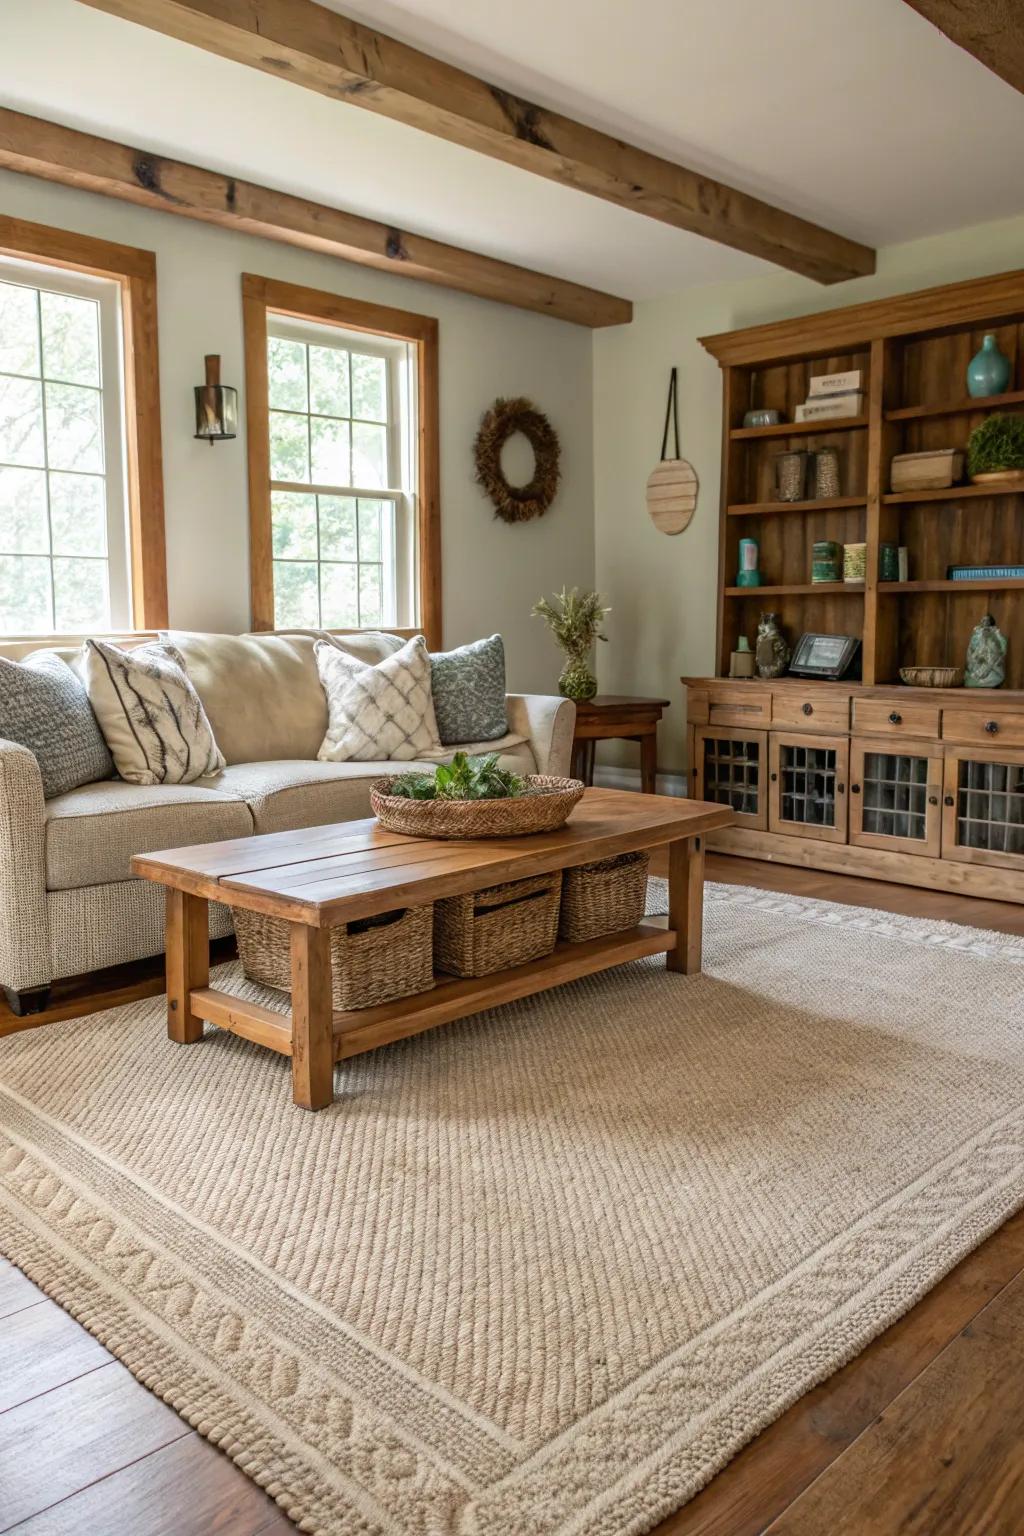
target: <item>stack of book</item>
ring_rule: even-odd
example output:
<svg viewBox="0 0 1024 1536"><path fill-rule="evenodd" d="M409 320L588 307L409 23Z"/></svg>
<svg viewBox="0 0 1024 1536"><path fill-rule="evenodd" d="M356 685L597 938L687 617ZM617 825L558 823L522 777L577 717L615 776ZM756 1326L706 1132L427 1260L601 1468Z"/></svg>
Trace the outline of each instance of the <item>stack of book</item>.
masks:
<svg viewBox="0 0 1024 1536"><path fill-rule="evenodd" d="M810 378L808 400L796 408L794 418L795 422L862 416L864 408L864 396L861 389L862 373L859 369Z"/></svg>

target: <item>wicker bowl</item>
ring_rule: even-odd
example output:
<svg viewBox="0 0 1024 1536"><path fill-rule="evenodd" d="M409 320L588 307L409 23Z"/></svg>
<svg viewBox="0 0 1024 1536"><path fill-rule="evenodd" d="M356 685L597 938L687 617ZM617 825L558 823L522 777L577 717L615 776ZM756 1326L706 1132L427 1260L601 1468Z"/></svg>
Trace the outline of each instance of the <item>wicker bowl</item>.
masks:
<svg viewBox="0 0 1024 1536"><path fill-rule="evenodd" d="M964 678L964 669L959 667L931 667L915 666L901 668L899 673L901 681L908 686L939 688L952 688L962 686Z"/></svg>
<svg viewBox="0 0 1024 1536"><path fill-rule="evenodd" d="M383 827L391 831L428 838L471 840L536 834L556 830L564 824L584 792L585 785L580 780L544 775L524 775L525 793L513 798L469 801L447 800L416 800L388 793L394 778L376 780L371 787L371 808Z"/></svg>

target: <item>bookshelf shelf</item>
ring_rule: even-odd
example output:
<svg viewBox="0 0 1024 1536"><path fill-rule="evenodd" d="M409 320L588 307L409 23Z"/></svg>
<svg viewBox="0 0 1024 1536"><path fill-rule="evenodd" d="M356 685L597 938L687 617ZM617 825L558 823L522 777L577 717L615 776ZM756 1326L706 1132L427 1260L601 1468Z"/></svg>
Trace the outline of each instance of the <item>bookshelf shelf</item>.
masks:
<svg viewBox="0 0 1024 1536"><path fill-rule="evenodd" d="M938 417L994 410L1024 404L1024 389L993 396L977 398L964 398L939 404L907 406L886 410L883 419L892 423L915 421Z"/></svg>
<svg viewBox="0 0 1024 1536"><path fill-rule="evenodd" d="M790 436L823 435L841 431L864 430L868 425L868 418L863 416L797 422L786 422L760 427L739 427L731 429L730 438L735 441L771 438L782 438Z"/></svg>
<svg viewBox="0 0 1024 1536"><path fill-rule="evenodd" d="M925 490L886 494L882 499L886 505L895 505L999 497L1011 495L1024 496L1024 483L1014 485L1003 486L983 485L964 485L941 489Z"/></svg>
<svg viewBox="0 0 1024 1536"><path fill-rule="evenodd" d="M738 517L792 513L806 513L820 511L845 510L866 507L866 497L838 496L834 497L793 502L767 501L733 505L728 507L727 512L730 517Z"/></svg>
<svg viewBox="0 0 1024 1536"><path fill-rule="evenodd" d="M957 593L974 593L994 591L1024 591L1024 578L1004 578L1000 579L956 580L945 579L880 583L878 589L880 595L896 594Z"/></svg>
<svg viewBox="0 0 1024 1536"><path fill-rule="evenodd" d="M764 585L757 587L725 587L725 596L743 598L809 595L826 596L863 596L866 589L865 583L830 582Z"/></svg>

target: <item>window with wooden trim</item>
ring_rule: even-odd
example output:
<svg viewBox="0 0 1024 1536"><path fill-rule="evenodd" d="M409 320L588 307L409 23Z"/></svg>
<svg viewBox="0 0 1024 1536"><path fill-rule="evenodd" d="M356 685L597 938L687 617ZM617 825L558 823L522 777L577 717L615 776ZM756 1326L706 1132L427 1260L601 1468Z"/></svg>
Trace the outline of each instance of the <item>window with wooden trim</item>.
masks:
<svg viewBox="0 0 1024 1536"><path fill-rule="evenodd" d="M248 276L244 279L251 530L251 578L254 627L422 630L439 641L439 541L437 535L436 323L433 319Z"/></svg>
<svg viewBox="0 0 1024 1536"><path fill-rule="evenodd" d="M25 636L127 630L166 623L166 584L159 431L155 311L155 264L153 254L0 217L0 633Z"/></svg>

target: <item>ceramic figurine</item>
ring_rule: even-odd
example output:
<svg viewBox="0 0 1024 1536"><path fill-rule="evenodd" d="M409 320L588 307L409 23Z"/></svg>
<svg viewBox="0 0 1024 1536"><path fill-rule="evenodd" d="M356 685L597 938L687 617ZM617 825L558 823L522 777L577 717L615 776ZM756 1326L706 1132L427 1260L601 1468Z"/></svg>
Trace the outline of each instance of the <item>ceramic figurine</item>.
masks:
<svg viewBox="0 0 1024 1536"><path fill-rule="evenodd" d="M992 615L987 613L973 631L967 648L964 686L979 688L999 688L1005 680L1007 641L998 628Z"/></svg>
<svg viewBox="0 0 1024 1536"><path fill-rule="evenodd" d="M786 671L791 655L791 651L779 629L777 613L769 612L761 613L758 625L755 656L758 674L764 679L773 679L779 677Z"/></svg>
<svg viewBox="0 0 1024 1536"><path fill-rule="evenodd" d="M984 335L982 346L968 364L966 378L968 393L973 399L997 395L1005 392L1009 385L1011 374L1011 363L999 348L996 336L991 333Z"/></svg>

